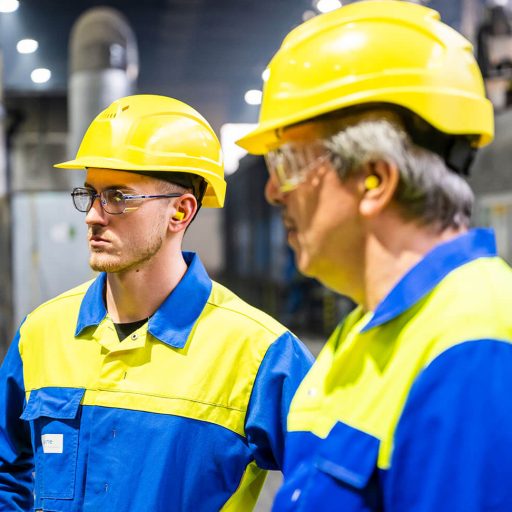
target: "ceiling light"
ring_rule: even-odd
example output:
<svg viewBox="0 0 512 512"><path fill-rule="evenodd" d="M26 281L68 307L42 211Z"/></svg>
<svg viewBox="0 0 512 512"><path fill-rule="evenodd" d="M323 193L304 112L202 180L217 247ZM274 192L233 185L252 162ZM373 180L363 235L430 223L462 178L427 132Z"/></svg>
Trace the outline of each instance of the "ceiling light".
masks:
<svg viewBox="0 0 512 512"><path fill-rule="evenodd" d="M19 6L19 1L17 0L0 0L0 13L9 13L13 12L17 10Z"/></svg>
<svg viewBox="0 0 512 512"><path fill-rule="evenodd" d="M246 92L244 98L246 103L250 105L259 105L261 104L262 96L262 91L253 89Z"/></svg>
<svg viewBox="0 0 512 512"><path fill-rule="evenodd" d="M16 47L18 52L22 54L29 54L35 52L38 48L38 43L36 40L32 39L23 39L19 41L18 42Z"/></svg>
<svg viewBox="0 0 512 512"><path fill-rule="evenodd" d="M343 5L342 4L340 0L318 0L315 2L315 6L318 11L322 13L326 13L334 10L339 8Z"/></svg>
<svg viewBox="0 0 512 512"><path fill-rule="evenodd" d="M270 75L270 70L271 69L267 68L262 72L261 76L263 81L266 82L268 79Z"/></svg>
<svg viewBox="0 0 512 512"><path fill-rule="evenodd" d="M43 68L36 68L38 69L34 69L31 73L31 78L34 83L46 83L51 77L51 72L49 69Z"/></svg>
<svg viewBox="0 0 512 512"><path fill-rule="evenodd" d="M240 159L244 157L248 152L235 143L236 141L256 128L257 124L243 123L227 123L222 126L220 130L221 145L223 150L225 174L228 175L232 174L238 169Z"/></svg>

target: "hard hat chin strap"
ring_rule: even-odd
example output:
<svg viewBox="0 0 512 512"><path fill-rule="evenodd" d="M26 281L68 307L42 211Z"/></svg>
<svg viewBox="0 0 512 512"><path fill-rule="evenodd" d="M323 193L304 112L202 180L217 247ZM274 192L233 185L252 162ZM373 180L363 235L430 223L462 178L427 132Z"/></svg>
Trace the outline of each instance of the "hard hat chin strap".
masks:
<svg viewBox="0 0 512 512"><path fill-rule="evenodd" d="M205 194L208 184L205 179L201 179L201 181L198 180L198 182L194 183L194 196L196 197L197 201L197 209L191 221L192 222L196 217L198 213L202 206L202 200ZM197 187L197 192L196 190Z"/></svg>
<svg viewBox="0 0 512 512"><path fill-rule="evenodd" d="M477 153L477 148L472 146L470 142L462 138L455 137L446 155L445 160L448 166L456 172L464 176L470 176L470 167Z"/></svg>

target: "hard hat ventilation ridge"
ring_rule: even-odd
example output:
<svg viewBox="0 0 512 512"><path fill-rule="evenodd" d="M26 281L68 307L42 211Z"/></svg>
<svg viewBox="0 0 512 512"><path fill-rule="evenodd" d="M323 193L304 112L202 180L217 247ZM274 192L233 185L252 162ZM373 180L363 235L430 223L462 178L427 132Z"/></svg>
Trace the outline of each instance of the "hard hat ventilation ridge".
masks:
<svg viewBox="0 0 512 512"><path fill-rule="evenodd" d="M117 109L108 109L104 111L100 116L101 119L112 119L116 117L117 115Z"/></svg>

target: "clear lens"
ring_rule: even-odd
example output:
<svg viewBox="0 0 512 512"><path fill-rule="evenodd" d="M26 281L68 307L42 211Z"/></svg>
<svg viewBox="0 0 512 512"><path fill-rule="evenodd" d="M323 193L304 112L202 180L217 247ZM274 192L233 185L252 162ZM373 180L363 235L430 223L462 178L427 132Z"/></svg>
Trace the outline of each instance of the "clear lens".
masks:
<svg viewBox="0 0 512 512"><path fill-rule="evenodd" d="M118 190L106 190L99 194L102 208L108 213L113 214L123 214L126 208L126 200L124 194ZM75 188L72 192L72 197L75 208L81 212L87 213L91 208L94 201L98 196L94 190L86 188Z"/></svg>
<svg viewBox="0 0 512 512"><path fill-rule="evenodd" d="M280 192L288 192L294 189L306 179L310 171L316 168L323 162L329 159L330 154L328 150L321 142L307 144L286 144L273 151L268 152L265 156L265 158L270 175L275 179L279 186Z"/></svg>
<svg viewBox="0 0 512 512"><path fill-rule="evenodd" d="M183 193L146 195L126 195L122 192L118 190L112 189L105 190L98 194L92 189L79 187L74 189L71 194L75 208L80 211L85 213L89 212L96 198L99 196L101 208L107 213L115 215L119 215L129 211L137 209L143 200L149 199L166 198L172 198L181 197ZM127 207L127 200L134 206Z"/></svg>
<svg viewBox="0 0 512 512"><path fill-rule="evenodd" d="M101 193L100 198L102 205L103 209L108 213L113 214L120 214L124 213L126 206L126 200L124 194L118 190L107 190Z"/></svg>
<svg viewBox="0 0 512 512"><path fill-rule="evenodd" d="M72 197L73 203L76 209L81 212L88 212L90 209L92 204L94 193L93 191L88 189L82 188L75 188L72 192Z"/></svg>

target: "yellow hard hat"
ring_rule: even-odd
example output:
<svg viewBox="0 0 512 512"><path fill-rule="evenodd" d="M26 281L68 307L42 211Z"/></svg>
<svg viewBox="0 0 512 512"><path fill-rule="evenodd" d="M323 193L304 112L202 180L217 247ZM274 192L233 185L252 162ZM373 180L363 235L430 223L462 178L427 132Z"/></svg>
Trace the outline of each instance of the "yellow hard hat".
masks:
<svg viewBox="0 0 512 512"><path fill-rule="evenodd" d="M442 22L437 11L410 2L391 0L369 0L353 3L331 12L316 17L296 28L287 36L268 66L269 76L264 88L259 123L256 129L236 142L253 154L262 154L278 145L282 128L348 107L376 103L397 105L415 113L440 131L449 134L474 136L477 148L492 141L494 130L492 105L485 97L483 79L472 52L472 45L457 32Z"/></svg>
<svg viewBox="0 0 512 512"><path fill-rule="evenodd" d="M75 159L54 165L59 168L81 169L90 167L129 171L162 172L176 172L194 174L202 177L208 183L202 203L205 207L223 207L226 187L221 147L219 141L210 125L196 110L182 102L168 97L155 95L135 95L122 98L114 102L93 120L83 138Z"/></svg>

